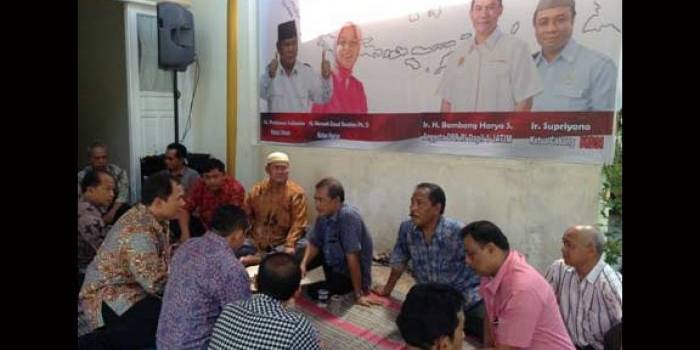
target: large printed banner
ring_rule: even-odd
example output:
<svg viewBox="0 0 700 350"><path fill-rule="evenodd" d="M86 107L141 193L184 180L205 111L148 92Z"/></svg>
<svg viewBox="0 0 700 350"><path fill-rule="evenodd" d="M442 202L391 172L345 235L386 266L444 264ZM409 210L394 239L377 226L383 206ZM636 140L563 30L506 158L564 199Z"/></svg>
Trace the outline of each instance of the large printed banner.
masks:
<svg viewBox="0 0 700 350"><path fill-rule="evenodd" d="M259 3L260 43L260 141L320 147L368 148L395 151L502 157L520 157L601 164L612 161L614 142L614 111L621 108L620 66L621 62L621 0L552 1L548 0L356 0L351 2L331 0L266 0Z"/></svg>

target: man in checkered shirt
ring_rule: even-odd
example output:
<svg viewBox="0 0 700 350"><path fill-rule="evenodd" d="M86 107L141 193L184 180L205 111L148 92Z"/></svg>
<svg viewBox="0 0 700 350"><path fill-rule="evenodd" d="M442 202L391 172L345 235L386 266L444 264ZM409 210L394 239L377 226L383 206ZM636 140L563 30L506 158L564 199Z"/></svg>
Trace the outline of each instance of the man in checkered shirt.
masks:
<svg viewBox="0 0 700 350"><path fill-rule="evenodd" d="M303 315L286 310L285 304L295 293L299 288L301 277L301 270L293 255L282 253L275 253L265 257L260 265L256 282L256 287L260 293L252 296L249 300L241 301L227 305L215 323L212 336L209 345L209 350L228 349L256 350L271 349L320 349L317 332Z"/></svg>

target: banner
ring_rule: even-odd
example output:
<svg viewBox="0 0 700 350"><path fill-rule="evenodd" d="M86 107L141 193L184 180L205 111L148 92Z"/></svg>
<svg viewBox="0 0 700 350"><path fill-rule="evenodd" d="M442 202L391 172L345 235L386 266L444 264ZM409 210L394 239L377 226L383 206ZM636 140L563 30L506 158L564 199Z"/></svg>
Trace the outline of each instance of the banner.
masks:
<svg viewBox="0 0 700 350"><path fill-rule="evenodd" d="M396 151L502 157L524 157L599 164L611 161L614 147L614 111L620 109L621 21L621 0L558 1L538 0L437 0L336 1L332 0L267 0L259 4L260 44L260 141L323 147L369 148Z"/></svg>

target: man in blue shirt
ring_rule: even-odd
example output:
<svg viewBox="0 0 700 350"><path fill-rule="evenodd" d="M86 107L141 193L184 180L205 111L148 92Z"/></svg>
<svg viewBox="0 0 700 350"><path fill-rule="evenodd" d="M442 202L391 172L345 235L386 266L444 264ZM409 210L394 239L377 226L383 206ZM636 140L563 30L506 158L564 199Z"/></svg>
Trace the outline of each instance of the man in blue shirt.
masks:
<svg viewBox="0 0 700 350"><path fill-rule="evenodd" d="M364 306L381 303L368 298L371 282L371 271L373 244L371 236L358 211L344 202L344 189L341 183L333 178L323 178L316 186L316 191L314 197L316 208L319 216L313 229L309 235L309 241L301 264L302 276L309 269L313 268L313 260L322 259L325 281L313 286L309 286L309 294L315 298L319 288L325 288L329 290L329 294L345 294L353 291L357 303Z"/></svg>
<svg viewBox="0 0 700 350"><path fill-rule="evenodd" d="M422 183L417 185L411 198L410 219L401 223L397 240L390 257L391 272L386 285L377 287L374 291L380 295L386 296L390 295L400 277L411 260L413 273L416 283L440 283L449 285L458 290L464 296L465 332L482 340L484 307L479 291L480 279L465 263L465 255L460 231L464 225L461 221L443 216L446 200L445 193L438 185L430 183Z"/></svg>
<svg viewBox="0 0 700 350"><path fill-rule="evenodd" d="M544 86L544 91L534 97L532 111L614 111L617 76L617 69L614 62L609 57L578 44L572 37L575 14L575 0L540 0L533 16L533 21L537 40L542 49L533 56Z"/></svg>

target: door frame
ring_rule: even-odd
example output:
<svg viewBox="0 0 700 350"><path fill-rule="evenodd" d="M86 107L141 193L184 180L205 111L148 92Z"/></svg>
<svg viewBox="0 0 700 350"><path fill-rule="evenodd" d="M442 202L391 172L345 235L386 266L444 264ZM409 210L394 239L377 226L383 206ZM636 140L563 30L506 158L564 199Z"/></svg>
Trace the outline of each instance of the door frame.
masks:
<svg viewBox="0 0 700 350"><path fill-rule="evenodd" d="M127 100L130 155L129 159L130 165L130 187L132 201L139 201L141 193L141 181L140 158L147 155L142 139L143 125L142 120L140 82L139 77L138 38L137 15L157 16L156 3L134 2L124 2L126 64ZM182 138L189 111L189 95L185 94L186 89L188 93L192 88L191 66L184 72L178 72L178 90L181 96L177 103L180 114L179 122L180 136ZM185 140L181 142L189 149L191 141ZM182 108L187 101L187 112ZM186 138L191 140L191 135ZM172 97L172 91L168 94ZM171 135L173 130L169 130Z"/></svg>

